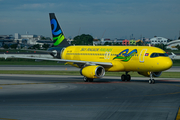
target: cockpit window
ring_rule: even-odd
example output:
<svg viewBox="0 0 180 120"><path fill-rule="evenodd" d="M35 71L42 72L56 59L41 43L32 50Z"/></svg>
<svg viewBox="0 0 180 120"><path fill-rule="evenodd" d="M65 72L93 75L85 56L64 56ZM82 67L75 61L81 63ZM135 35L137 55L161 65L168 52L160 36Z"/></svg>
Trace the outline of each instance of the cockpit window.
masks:
<svg viewBox="0 0 180 120"><path fill-rule="evenodd" d="M167 58L168 54L166 53L159 53L159 56L166 56Z"/></svg>
<svg viewBox="0 0 180 120"><path fill-rule="evenodd" d="M166 53L152 53L150 57L152 58L155 57L159 57L159 56L163 57L167 57L169 55Z"/></svg>

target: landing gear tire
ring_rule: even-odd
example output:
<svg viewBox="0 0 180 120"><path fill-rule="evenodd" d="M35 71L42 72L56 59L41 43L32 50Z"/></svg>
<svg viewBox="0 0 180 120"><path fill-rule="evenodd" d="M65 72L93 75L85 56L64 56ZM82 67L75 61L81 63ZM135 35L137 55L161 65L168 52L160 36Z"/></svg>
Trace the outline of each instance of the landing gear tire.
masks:
<svg viewBox="0 0 180 120"><path fill-rule="evenodd" d="M130 81L131 79L131 77L128 73L126 77L127 81Z"/></svg>
<svg viewBox="0 0 180 120"><path fill-rule="evenodd" d="M83 82L93 82L93 79L92 78L88 78L84 76L83 80L85 81Z"/></svg>
<svg viewBox="0 0 180 120"><path fill-rule="evenodd" d="M150 78L149 83L150 84L154 84L155 82L155 80L153 79L151 80Z"/></svg>
<svg viewBox="0 0 180 120"><path fill-rule="evenodd" d="M121 76L121 80L124 81L126 80L126 75L124 74Z"/></svg>
<svg viewBox="0 0 180 120"><path fill-rule="evenodd" d="M153 75L151 71L150 73L150 77L149 84L152 84L150 83L154 84L155 82L154 78L153 80Z"/></svg>
<svg viewBox="0 0 180 120"><path fill-rule="evenodd" d="M128 73L127 75L123 74L121 77L122 82L123 81L127 81L125 80L130 81L131 79L131 77Z"/></svg>
<svg viewBox="0 0 180 120"><path fill-rule="evenodd" d="M83 78L84 82L88 82L88 78L86 77Z"/></svg>
<svg viewBox="0 0 180 120"><path fill-rule="evenodd" d="M153 83L152 82L152 80L149 80L149 84Z"/></svg>

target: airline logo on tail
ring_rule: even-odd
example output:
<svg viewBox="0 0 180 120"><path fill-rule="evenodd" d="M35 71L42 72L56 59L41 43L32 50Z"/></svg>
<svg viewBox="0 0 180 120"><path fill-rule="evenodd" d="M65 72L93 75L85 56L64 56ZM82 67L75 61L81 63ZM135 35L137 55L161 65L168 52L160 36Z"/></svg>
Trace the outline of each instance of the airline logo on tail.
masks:
<svg viewBox="0 0 180 120"><path fill-rule="evenodd" d="M53 37L54 45L55 46L59 45L65 38L65 37L59 24L56 18L54 13L50 13L50 20L52 32Z"/></svg>
<svg viewBox="0 0 180 120"><path fill-rule="evenodd" d="M116 57L113 58L113 61L114 59L121 59L121 61L123 61L126 62L130 60L132 56L137 53L137 49L132 50L131 52L129 52L129 49L126 49L121 52ZM129 53L128 52L129 52Z"/></svg>
<svg viewBox="0 0 180 120"><path fill-rule="evenodd" d="M53 38L54 42L55 40L54 45L56 46L60 44L65 38L63 34L62 35L62 30L60 29L57 30L57 21L54 19L51 20L51 25L55 26L54 27L54 29L52 30ZM55 37L56 36L58 37Z"/></svg>

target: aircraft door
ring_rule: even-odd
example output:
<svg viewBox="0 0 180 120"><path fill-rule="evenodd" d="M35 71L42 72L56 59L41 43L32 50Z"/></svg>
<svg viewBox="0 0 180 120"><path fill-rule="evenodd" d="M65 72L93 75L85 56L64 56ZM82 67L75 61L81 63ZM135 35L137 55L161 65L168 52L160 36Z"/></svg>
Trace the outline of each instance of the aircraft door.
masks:
<svg viewBox="0 0 180 120"><path fill-rule="evenodd" d="M147 50L148 49L142 49L139 55L139 62L144 63L144 60L145 54Z"/></svg>

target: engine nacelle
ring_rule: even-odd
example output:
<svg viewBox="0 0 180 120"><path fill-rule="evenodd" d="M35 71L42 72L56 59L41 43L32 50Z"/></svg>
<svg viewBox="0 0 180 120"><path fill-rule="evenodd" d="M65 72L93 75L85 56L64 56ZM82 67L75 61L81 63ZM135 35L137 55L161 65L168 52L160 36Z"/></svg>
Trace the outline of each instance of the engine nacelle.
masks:
<svg viewBox="0 0 180 120"><path fill-rule="evenodd" d="M104 76L105 74L105 69L101 66L97 65L93 65L91 66L87 66L83 68L80 70L80 74L88 78L100 78Z"/></svg>
<svg viewBox="0 0 180 120"><path fill-rule="evenodd" d="M162 73L163 72L153 72L153 76L155 77L159 77Z"/></svg>
<svg viewBox="0 0 180 120"><path fill-rule="evenodd" d="M150 72L138 72L138 74L148 77L150 77ZM153 77L159 77L160 76L162 72L152 72Z"/></svg>

